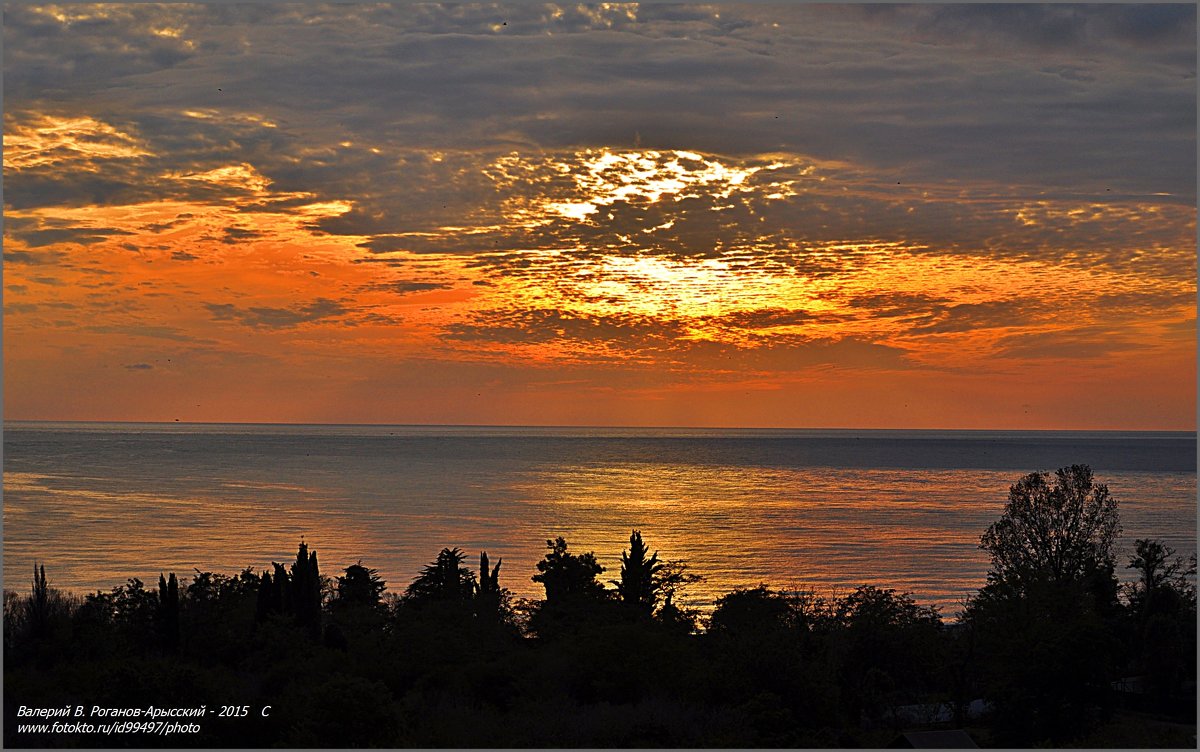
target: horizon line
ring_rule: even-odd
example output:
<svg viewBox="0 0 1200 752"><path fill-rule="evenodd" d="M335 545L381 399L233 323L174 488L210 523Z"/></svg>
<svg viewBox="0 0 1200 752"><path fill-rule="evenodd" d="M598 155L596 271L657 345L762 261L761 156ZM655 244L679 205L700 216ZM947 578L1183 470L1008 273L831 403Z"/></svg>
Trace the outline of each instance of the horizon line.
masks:
<svg viewBox="0 0 1200 752"><path fill-rule="evenodd" d="M1116 433L1197 433L1197 428L991 428L913 427L791 426L666 425L568 424L402 423L252 421L198 421L55 419L15 419L3 418L3 425L23 423L108 424L171 426L223 426L353 427L529 429L689 430L773 431L888 431L951 432L1012 432L1035 433L1065 432Z"/></svg>

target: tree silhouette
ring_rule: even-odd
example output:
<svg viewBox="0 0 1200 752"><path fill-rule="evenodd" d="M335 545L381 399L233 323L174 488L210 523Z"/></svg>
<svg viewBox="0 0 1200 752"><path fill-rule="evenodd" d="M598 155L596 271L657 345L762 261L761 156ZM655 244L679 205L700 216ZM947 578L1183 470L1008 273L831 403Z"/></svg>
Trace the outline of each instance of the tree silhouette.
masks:
<svg viewBox="0 0 1200 752"><path fill-rule="evenodd" d="M19 602L14 600L10 610L8 598L9 591L5 591L6 601L6 623L13 628L21 631L36 640L50 637L53 632L64 625L77 601L70 596L49 585L44 566L34 563L32 586L28 597ZM5 638L9 639L12 635L6 632Z"/></svg>
<svg viewBox="0 0 1200 752"><path fill-rule="evenodd" d="M736 637L751 634L792 630L800 625L800 617L788 599L763 584L753 588L739 588L718 598L715 608L709 620L709 634Z"/></svg>
<svg viewBox="0 0 1200 752"><path fill-rule="evenodd" d="M306 544L302 540L299 545L296 561L292 564L290 585L291 607L296 624L314 635L320 634L322 594L322 584L320 576L316 551L309 552Z"/></svg>
<svg viewBox="0 0 1200 752"><path fill-rule="evenodd" d="M134 643L154 643L159 605L158 594L153 591L146 590L142 579L134 577L127 580L125 585L114 588L108 598L108 604L111 609L113 620L122 632Z"/></svg>
<svg viewBox="0 0 1200 752"><path fill-rule="evenodd" d="M839 671L848 712L854 715L863 711L879 713L882 702L906 692L911 696L928 692L936 678L935 673L939 663L938 650L941 622L936 610L918 605L909 595L864 585L837 602L832 615L838 625Z"/></svg>
<svg viewBox="0 0 1200 752"><path fill-rule="evenodd" d="M191 582L186 589L186 595L190 606L197 608L210 609L216 606L223 593L229 586L230 578L222 574L194 569L195 573ZM163 587L160 587L160 593L165 592ZM160 584L164 584L160 575Z"/></svg>
<svg viewBox="0 0 1200 752"><path fill-rule="evenodd" d="M377 570L364 567L360 560L357 564L351 565L345 569L345 575L336 577L337 590L335 598L330 607L343 607L352 605L374 607L380 604L382 594L386 588L386 583L379 576Z"/></svg>
<svg viewBox="0 0 1200 752"><path fill-rule="evenodd" d="M1104 484L1096 484L1089 466L1075 465L1050 473L1029 473L1012 486L1003 516L982 535L980 545L993 558L987 585L970 601L964 615L976 639L976 656L983 688L994 705L993 728L999 742L1006 746L1070 740L1097 717L1107 700L1110 682L1115 676L1119 646L1113 631L1120 614L1114 563L1114 543L1120 531L1117 503Z"/></svg>
<svg viewBox="0 0 1200 752"><path fill-rule="evenodd" d="M44 564L39 567L35 562L31 594L27 608L27 622L31 633L37 637L46 633L50 618L51 604L51 592L46 577Z"/></svg>
<svg viewBox="0 0 1200 752"><path fill-rule="evenodd" d="M334 592L328 604L331 620L325 625L324 642L327 646L345 649L350 643L348 635L372 632L382 628L386 611L382 604L382 595L387 585L379 576L377 570L365 567L360 561L345 568L344 575L336 577Z"/></svg>
<svg viewBox="0 0 1200 752"><path fill-rule="evenodd" d="M444 548L432 563L426 566L407 588L405 594L405 602L418 605L430 602L466 602L475 594L476 584L474 574L463 565L466 553L457 548Z"/></svg>
<svg viewBox="0 0 1200 752"><path fill-rule="evenodd" d="M1128 562L1127 568L1137 570L1138 578L1128 590L1130 604L1143 619L1155 613L1176 611L1182 608L1196 610L1196 591L1189 578L1196 574L1195 554L1189 563L1177 555L1174 549L1158 540L1138 538L1135 542L1135 552Z"/></svg>
<svg viewBox="0 0 1200 752"><path fill-rule="evenodd" d="M590 552L578 555L567 553L568 545L563 537L557 537L554 541L547 540L547 546L550 550L543 560L536 563L539 574L533 576L532 581L542 583L546 592L546 602L554 604L583 597L602 597L604 592L603 585L595 578L605 570L595 559L594 553Z"/></svg>
<svg viewBox="0 0 1200 752"><path fill-rule="evenodd" d="M171 572L168 580L160 573L158 596L158 624L164 647L169 651L178 649L180 636L180 601L178 583L175 573Z"/></svg>
<svg viewBox="0 0 1200 752"><path fill-rule="evenodd" d="M1086 580L1076 581L1034 581L1019 591L997 584L989 584L970 602L964 616L975 640L973 662L983 695L992 703L991 728L999 746L1061 745L1095 723L1110 696L1110 682L1118 677L1120 646L1109 624L1100 616L1095 595Z"/></svg>
<svg viewBox="0 0 1200 752"><path fill-rule="evenodd" d="M264 571L260 578L256 597L255 612L255 622L263 622L269 615L279 613L281 608L277 598L277 587L270 574Z"/></svg>
<svg viewBox="0 0 1200 752"><path fill-rule="evenodd" d="M981 538L980 547L991 555L990 583L1002 583L1019 591L1035 581L1063 582L1090 579L1113 580L1114 562L1113 545L1120 531L1117 501L1111 497L1106 485L1094 483L1093 473L1088 465L1074 465L1056 471L1053 478L1046 472L1029 473L1013 485L1001 519L991 525Z"/></svg>
<svg viewBox="0 0 1200 752"><path fill-rule="evenodd" d="M260 622L272 615L294 613L292 605L291 581L284 566L277 562L272 562L273 575L265 570L259 579L257 588L255 612L256 620Z"/></svg>
<svg viewBox="0 0 1200 752"><path fill-rule="evenodd" d="M618 595L623 603L641 615L649 617L652 613L659 596L659 587L658 576L664 565L658 561L658 551L648 558L649 549L642 539L640 531L632 530L630 538L630 549L622 552L622 566L620 572L620 580L610 581L616 586Z"/></svg>
<svg viewBox="0 0 1200 752"><path fill-rule="evenodd" d="M499 585L498 576L502 559L498 559L494 567L489 570L489 559L487 554L484 550L480 555L479 580L475 596L476 604L476 613L482 619L489 622L493 622L497 620L500 614L500 609L504 593Z"/></svg>
<svg viewBox="0 0 1200 752"><path fill-rule="evenodd" d="M681 563L660 560L634 530L614 590L602 587L594 554L572 555L562 537L550 542L534 578L546 587L547 600L529 605L528 620L513 621L498 577L502 562L480 553L478 575L467 569L460 549L443 549L410 585L400 608L381 607L397 600L375 571L357 562L323 586L314 553L301 544L294 563L231 577L198 570L185 590L172 573L149 590L138 579L75 603L48 585L45 568L35 566L32 589L4 595L5 692L31 705L56 709L98 696L114 707L137 707L160 695L179 701L241 692L248 704L277 708L270 718L205 730L213 746L269 746L496 747L568 746L759 747L878 746L888 732L865 724L896 721L895 706L984 697L990 702L991 742L1013 746L1108 741L1101 726L1114 677L1145 675L1152 690L1139 701L1180 720L1194 719L1195 603L1189 564L1160 541L1139 540L1129 562L1139 579L1126 590L1127 604L1116 621L1099 608L1088 569L1104 570L1102 552L1080 557L1089 564L1073 569L1004 568L968 606L961 627L940 628L936 612L890 590L864 586L835 601L767 588L738 589L719 598L707 634L690 635L691 622L671 601L692 576ZM328 610L317 614L324 640L297 639L302 609L328 595ZM5 747L60 746L67 736L21 735L6 723ZM1166 737L1174 747L1191 744L1191 732L1182 723ZM28 628L39 611L49 626L40 636ZM104 745L99 735L71 737L82 746ZM653 614L654 621L632 618L630 607ZM170 648L173 620L179 624L177 648Z"/></svg>
<svg viewBox="0 0 1200 752"><path fill-rule="evenodd" d="M274 613L284 614L293 613L291 580L284 565L277 562L272 562L274 587L272 594L272 604Z"/></svg>
<svg viewBox="0 0 1200 752"><path fill-rule="evenodd" d="M654 584L656 596L662 600L662 604L654 615L655 619L675 632L689 634L696 630L701 614L693 609L679 606L675 601L677 596L682 595L688 586L702 581L703 577L691 572L686 562L669 560L662 563L662 567L655 576Z"/></svg>
<svg viewBox="0 0 1200 752"><path fill-rule="evenodd" d="M1160 706L1169 696L1179 694L1185 681L1195 679L1197 605L1195 585L1191 582L1196 573L1195 554L1188 561L1175 555L1175 550L1160 541L1149 539L1138 539L1135 543L1135 552L1128 562L1128 568L1136 570L1139 576L1127 589L1130 606L1135 615L1137 635L1134 639L1135 659L1141 671L1147 678Z"/></svg>
<svg viewBox="0 0 1200 752"><path fill-rule="evenodd" d="M174 605L171 601L178 593L179 647L203 644L208 655L224 652L231 656L244 655L246 631L253 623L260 578L252 569L247 568L235 576L195 570L191 582L184 588L178 581L173 587L171 581L160 578L158 591L160 615L171 621ZM160 620L160 630L165 626L171 629Z"/></svg>

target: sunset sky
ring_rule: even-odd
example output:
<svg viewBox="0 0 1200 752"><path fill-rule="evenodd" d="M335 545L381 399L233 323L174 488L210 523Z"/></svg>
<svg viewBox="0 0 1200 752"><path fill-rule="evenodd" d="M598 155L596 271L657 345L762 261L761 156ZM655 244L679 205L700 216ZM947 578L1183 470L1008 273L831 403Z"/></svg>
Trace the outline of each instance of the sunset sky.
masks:
<svg viewBox="0 0 1200 752"><path fill-rule="evenodd" d="M1196 406L1196 33L1194 5L1083 6L471 5L4 5L4 413L6 419L677 426L1195 429Z"/></svg>

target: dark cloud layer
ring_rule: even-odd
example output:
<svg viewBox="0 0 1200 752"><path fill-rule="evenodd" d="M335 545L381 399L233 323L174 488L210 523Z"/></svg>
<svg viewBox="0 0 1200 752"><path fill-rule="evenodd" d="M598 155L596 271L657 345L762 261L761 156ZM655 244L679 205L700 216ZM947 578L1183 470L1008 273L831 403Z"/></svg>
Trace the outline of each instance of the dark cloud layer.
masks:
<svg viewBox="0 0 1200 752"><path fill-rule="evenodd" d="M1179 216L1143 216L1132 236L1130 205L1187 214L1195 204L1195 9L1191 6L673 6L270 5L68 6L59 11L11 4L4 9L6 109L18 121L26 113L87 113L117 130L105 136L144 152L122 160L93 155L83 172L28 168L5 174L10 207L130 202L163 198L253 199L252 189L185 177L233 164L248 164L281 194L294 192L353 204L345 215L313 221L321 232L366 235L365 252L479 253L553 247L688 256L746 252L792 265L804 263L803 244L890 237L957 252L1042 256L1087 251L1091 263L1123 263L1137 249L1179 242ZM735 167L764 167L777 153L804 157L747 179L750 189L721 201L708 194L655 201L639 195L617 197L595 213L513 228L513 215L585 196L554 170L585 149L629 150L693 150ZM1038 223L1023 220L1022 210L1035 202L1110 207L1083 218L1047 211ZM513 153L525 160L525 171L506 184L493 167ZM771 181L789 183L794 192L768 201ZM223 238L233 244L251 235L231 227ZM55 239L30 233L33 243Z"/></svg>

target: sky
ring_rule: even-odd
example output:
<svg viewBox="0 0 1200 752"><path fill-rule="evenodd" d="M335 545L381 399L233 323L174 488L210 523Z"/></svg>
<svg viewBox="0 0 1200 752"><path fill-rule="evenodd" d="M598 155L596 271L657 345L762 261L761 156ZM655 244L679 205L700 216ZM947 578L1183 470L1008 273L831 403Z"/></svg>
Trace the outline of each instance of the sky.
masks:
<svg viewBox="0 0 1200 752"><path fill-rule="evenodd" d="M28 5L4 5L4 413L5 419L440 424L1194 430L1196 411L1196 10L1194 5L357 5Z"/></svg>

